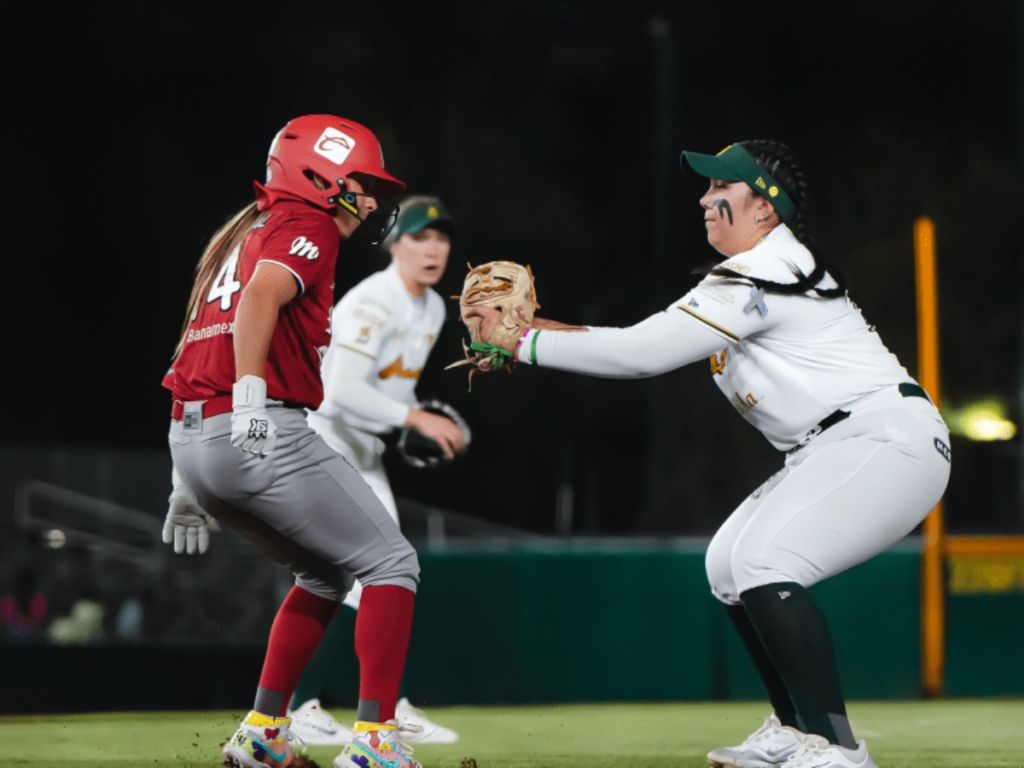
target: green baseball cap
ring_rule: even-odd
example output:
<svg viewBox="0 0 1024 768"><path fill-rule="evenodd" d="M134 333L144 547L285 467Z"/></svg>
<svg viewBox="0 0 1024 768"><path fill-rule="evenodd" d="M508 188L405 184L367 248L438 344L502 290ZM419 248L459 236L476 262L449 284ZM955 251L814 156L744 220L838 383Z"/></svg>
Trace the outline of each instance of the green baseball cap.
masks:
<svg viewBox="0 0 1024 768"><path fill-rule="evenodd" d="M707 178L720 179L724 181L744 181L753 189L772 203L783 220L789 220L795 213L795 205L786 192L765 170L748 151L738 144L731 144L716 155L710 155L683 151L680 160L681 166L684 159L696 173Z"/></svg>
<svg viewBox="0 0 1024 768"><path fill-rule="evenodd" d="M409 198L399 204L400 211L394 230L396 239L404 234L415 234L428 227L434 227L453 235L457 228L454 220L439 198L432 196L417 195Z"/></svg>

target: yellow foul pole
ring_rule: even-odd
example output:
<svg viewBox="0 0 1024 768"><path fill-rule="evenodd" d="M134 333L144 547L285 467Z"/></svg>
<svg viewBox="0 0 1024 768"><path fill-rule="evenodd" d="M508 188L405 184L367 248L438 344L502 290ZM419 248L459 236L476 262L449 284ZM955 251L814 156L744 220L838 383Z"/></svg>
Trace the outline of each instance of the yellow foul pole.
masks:
<svg viewBox="0 0 1024 768"><path fill-rule="evenodd" d="M921 594L921 643L922 683L925 694L929 696L941 696L943 692L945 652L944 557L944 539L942 505L941 500L923 523L924 547L922 555ZM919 381L936 406L940 406L939 357L934 224L928 217L922 217L914 223L919 369Z"/></svg>

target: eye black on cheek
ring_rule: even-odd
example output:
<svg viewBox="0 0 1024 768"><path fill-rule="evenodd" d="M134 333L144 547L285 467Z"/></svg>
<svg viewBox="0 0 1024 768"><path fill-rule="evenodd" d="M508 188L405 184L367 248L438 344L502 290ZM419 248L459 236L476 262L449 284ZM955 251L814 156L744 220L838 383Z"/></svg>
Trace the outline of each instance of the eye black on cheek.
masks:
<svg viewBox="0 0 1024 768"><path fill-rule="evenodd" d="M722 198L714 200L714 206L719 210L720 214L724 219L727 216L730 225L733 225L733 213L730 205L728 201Z"/></svg>

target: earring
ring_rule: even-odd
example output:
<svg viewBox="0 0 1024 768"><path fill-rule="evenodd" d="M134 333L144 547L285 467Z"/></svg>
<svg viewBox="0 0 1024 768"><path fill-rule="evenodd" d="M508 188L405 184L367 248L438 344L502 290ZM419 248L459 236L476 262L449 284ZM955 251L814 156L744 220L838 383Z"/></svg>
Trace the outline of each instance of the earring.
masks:
<svg viewBox="0 0 1024 768"><path fill-rule="evenodd" d="M770 214L767 215L763 218L759 219L755 213L755 223L760 223L764 221L766 221L770 218Z"/></svg>

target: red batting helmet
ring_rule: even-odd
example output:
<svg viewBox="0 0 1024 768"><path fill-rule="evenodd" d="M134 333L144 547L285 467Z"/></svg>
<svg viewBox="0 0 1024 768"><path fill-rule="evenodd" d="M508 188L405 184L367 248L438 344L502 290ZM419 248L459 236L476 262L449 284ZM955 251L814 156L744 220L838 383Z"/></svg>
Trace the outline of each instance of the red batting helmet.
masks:
<svg viewBox="0 0 1024 768"><path fill-rule="evenodd" d="M329 115L310 115L292 119L274 138L268 155L265 188L295 195L319 207L330 210L339 204L358 216L355 198L347 194L345 179L356 172L375 178L373 196L383 198L399 196L406 185L385 171L382 152L378 139L369 129L353 121ZM329 186L321 191L307 173L311 172L328 182Z"/></svg>

